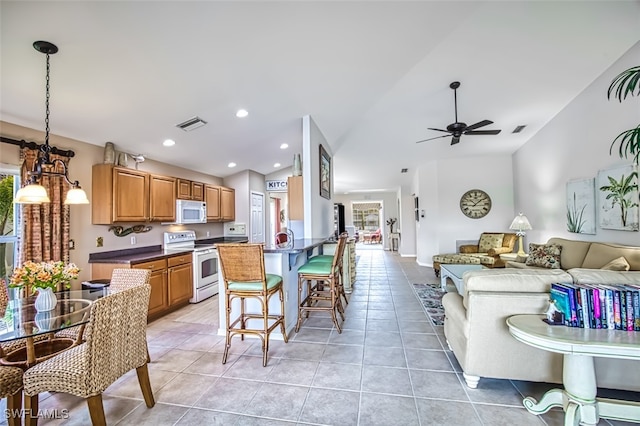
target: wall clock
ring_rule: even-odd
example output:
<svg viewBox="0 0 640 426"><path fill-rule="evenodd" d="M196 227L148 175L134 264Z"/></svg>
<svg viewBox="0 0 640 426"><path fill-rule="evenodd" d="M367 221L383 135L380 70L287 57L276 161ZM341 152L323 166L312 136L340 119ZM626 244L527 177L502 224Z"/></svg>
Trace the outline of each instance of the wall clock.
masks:
<svg viewBox="0 0 640 426"><path fill-rule="evenodd" d="M460 208L463 214L469 218L476 219L482 218L488 214L492 205L491 199L487 193L478 189L472 189L463 194L460 200Z"/></svg>

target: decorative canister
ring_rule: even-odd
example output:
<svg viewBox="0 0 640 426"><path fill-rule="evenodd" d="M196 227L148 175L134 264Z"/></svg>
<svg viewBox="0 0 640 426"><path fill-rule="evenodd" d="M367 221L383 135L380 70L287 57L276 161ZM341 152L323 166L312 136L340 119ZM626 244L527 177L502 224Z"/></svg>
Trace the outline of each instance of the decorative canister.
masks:
<svg viewBox="0 0 640 426"><path fill-rule="evenodd" d="M118 165L123 167L127 167L128 163L128 154L123 152L120 152L118 158Z"/></svg>
<svg viewBox="0 0 640 426"><path fill-rule="evenodd" d="M293 169L293 175L296 176L301 176L302 174L302 167L300 154L294 154Z"/></svg>
<svg viewBox="0 0 640 426"><path fill-rule="evenodd" d="M111 142L106 142L104 150L104 163L107 164L114 164L116 159L115 154L115 148L113 143Z"/></svg>

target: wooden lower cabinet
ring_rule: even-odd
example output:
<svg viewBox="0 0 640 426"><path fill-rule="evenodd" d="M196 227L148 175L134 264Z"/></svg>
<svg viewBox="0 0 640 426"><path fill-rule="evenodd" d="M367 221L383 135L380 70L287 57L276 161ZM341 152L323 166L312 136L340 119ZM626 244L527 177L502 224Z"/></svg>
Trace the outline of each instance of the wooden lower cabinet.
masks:
<svg viewBox="0 0 640 426"><path fill-rule="evenodd" d="M127 264L95 263L91 265L92 279L111 279L112 270L118 268L128 268L147 269L151 271L150 281L151 291L148 312L148 320L152 320L160 317L167 313L187 304L193 293L192 254L185 254L165 257L151 261Z"/></svg>
<svg viewBox="0 0 640 426"><path fill-rule="evenodd" d="M192 259L191 255L181 255L168 258L168 300L169 306L180 304L187 303L193 295L193 284Z"/></svg>

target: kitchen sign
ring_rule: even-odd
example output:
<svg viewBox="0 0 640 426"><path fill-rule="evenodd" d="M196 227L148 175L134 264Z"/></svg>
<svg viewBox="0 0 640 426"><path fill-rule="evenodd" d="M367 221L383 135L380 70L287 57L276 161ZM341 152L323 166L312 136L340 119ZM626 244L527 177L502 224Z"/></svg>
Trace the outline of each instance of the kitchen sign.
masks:
<svg viewBox="0 0 640 426"><path fill-rule="evenodd" d="M265 180L266 186L266 191L269 192L287 192L287 180L267 180L266 182Z"/></svg>

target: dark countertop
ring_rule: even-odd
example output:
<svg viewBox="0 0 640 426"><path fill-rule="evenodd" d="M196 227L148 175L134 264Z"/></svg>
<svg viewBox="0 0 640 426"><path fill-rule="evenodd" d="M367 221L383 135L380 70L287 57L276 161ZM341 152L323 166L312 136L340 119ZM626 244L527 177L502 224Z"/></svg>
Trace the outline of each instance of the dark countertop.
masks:
<svg viewBox="0 0 640 426"><path fill-rule="evenodd" d="M94 253L90 253L88 263L108 263L133 264L157 260L171 256L176 256L186 254L190 254L193 250L189 248L184 249L184 251L175 249L169 250L164 250L161 245L135 248ZM227 242L244 242L248 241L248 237L217 237L197 240L195 244L213 244Z"/></svg>
<svg viewBox="0 0 640 426"><path fill-rule="evenodd" d="M265 253L277 253L292 254L301 253L305 251L309 250L322 245L322 244L330 242L330 240L326 238L321 238L319 239L295 239L292 246L288 247L280 248L275 245L265 245L264 250Z"/></svg>

